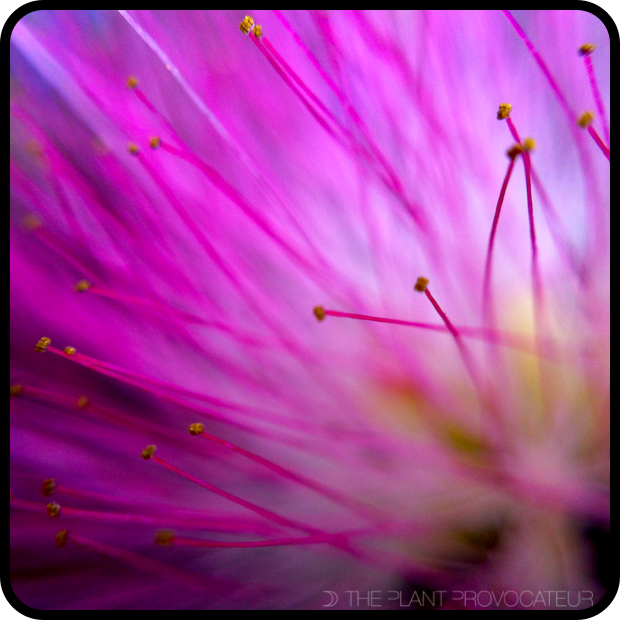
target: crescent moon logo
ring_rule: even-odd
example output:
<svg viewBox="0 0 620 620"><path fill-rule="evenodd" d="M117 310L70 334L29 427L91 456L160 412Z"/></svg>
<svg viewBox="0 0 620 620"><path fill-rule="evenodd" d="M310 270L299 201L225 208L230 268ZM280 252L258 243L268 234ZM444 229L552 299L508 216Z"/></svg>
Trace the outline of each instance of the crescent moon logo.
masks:
<svg viewBox="0 0 620 620"><path fill-rule="evenodd" d="M332 607L336 605L338 601L338 596L335 592L331 591L322 591L325 593L330 595L331 599L329 603L322 606L325 607Z"/></svg>

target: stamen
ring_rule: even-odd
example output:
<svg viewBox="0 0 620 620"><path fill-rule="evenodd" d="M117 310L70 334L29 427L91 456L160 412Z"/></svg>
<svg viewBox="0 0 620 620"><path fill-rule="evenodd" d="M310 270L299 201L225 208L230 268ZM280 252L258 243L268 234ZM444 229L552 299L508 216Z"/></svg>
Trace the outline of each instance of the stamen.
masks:
<svg viewBox="0 0 620 620"><path fill-rule="evenodd" d="M76 350L75 348L71 346L68 346L63 349L64 354L72 356L75 355L77 351Z"/></svg>
<svg viewBox="0 0 620 620"><path fill-rule="evenodd" d="M249 408L214 396L189 390L175 384L160 380L134 372L119 366L94 358L78 353L71 360L91 369L124 381L129 384L151 392L157 395L161 395L161 392L150 390L139 383L131 381L127 378L134 378L141 382L151 385L158 386L170 390L188 397L197 399L212 405L242 412L247 411L253 415L268 413L262 410ZM61 353L51 346L50 352L57 353Z"/></svg>
<svg viewBox="0 0 620 620"><path fill-rule="evenodd" d="M427 286L429 282L429 280L428 279L423 277L419 277L414 287L414 289L418 292L425 292Z"/></svg>
<svg viewBox="0 0 620 620"><path fill-rule="evenodd" d="M526 138L523 143L523 150L527 152L534 150L536 145L534 140L531 138Z"/></svg>
<svg viewBox="0 0 620 620"><path fill-rule="evenodd" d="M266 38L259 38L252 36L253 40L261 52L288 86L328 134L346 150L351 152L356 156L361 156L369 162L379 177L402 204L415 222L426 232L426 226L421 216L421 208L406 197L402 183L385 157L365 129L360 118L350 105L344 105L347 111L358 127L368 144L369 148L359 142L356 138L294 71ZM325 117L336 127L337 131L334 130ZM383 171L377 170L375 164L379 164Z"/></svg>
<svg viewBox="0 0 620 620"><path fill-rule="evenodd" d="M248 35L252 29L254 24L254 19L250 16L245 16L243 20L240 22L239 27L240 31L244 34Z"/></svg>
<svg viewBox="0 0 620 620"><path fill-rule="evenodd" d="M253 295L241 281L230 267L228 261L224 259L211 243L201 228L197 225L179 200L146 159L139 155L139 160L173 206L183 221L210 258L222 272L248 305L253 307L263 321L278 337L281 343L298 356L307 357L307 353L299 347L283 338L283 325L275 323L271 315L262 310ZM258 214L241 199L234 189L223 180L214 170L214 176L222 182L216 185L226 193L271 237L290 254L294 255L298 262L307 267L309 263L268 226ZM193 163L205 173L207 169L212 170L209 166L191 154L186 155L181 151L177 151L181 157ZM169 145L164 144L163 147L167 150L175 152ZM314 268L310 264L310 269Z"/></svg>
<svg viewBox="0 0 620 620"><path fill-rule="evenodd" d="M460 335L457 329L453 325L446 315L440 307L432 295L428 287L429 280L426 278L418 277L418 283L423 282L423 286L419 289L416 283L416 291L424 292L431 303L444 322L447 328L452 334L455 338L460 339Z"/></svg>
<svg viewBox="0 0 620 620"><path fill-rule="evenodd" d="M187 211L182 203L168 186L149 162L143 156L138 155L140 161L153 180L174 208L179 216L209 257L227 278L230 282L244 298L248 298L248 293L239 281L235 274L201 229L196 223ZM166 151L172 148L165 144L161 144Z"/></svg>
<svg viewBox="0 0 620 620"><path fill-rule="evenodd" d="M610 134L608 121L603 102L594 70L593 64L590 56L597 46L593 44L584 44L579 48L579 52L583 57L592 92L601 121L607 145L610 145Z"/></svg>
<svg viewBox="0 0 620 620"><path fill-rule="evenodd" d="M334 543L336 542L341 543L345 542L352 533L342 533L338 534L327 534L304 537L292 537L258 541L239 541L233 542L206 540L177 536L171 537L169 544L176 546L203 548L242 548L273 547L293 545L304 545Z"/></svg>
<svg viewBox="0 0 620 620"><path fill-rule="evenodd" d="M190 425L189 430L189 434L192 435L197 435L201 434L204 430L204 425L200 423L194 423Z"/></svg>
<svg viewBox="0 0 620 620"><path fill-rule="evenodd" d="M83 279L76 283L75 287L74 287L76 291L81 292L85 292L89 290L91 286L91 283L87 280Z"/></svg>
<svg viewBox="0 0 620 620"><path fill-rule="evenodd" d="M510 115L510 113L512 109L512 105L509 103L501 103L498 110L497 115L497 119L500 120L507 119Z"/></svg>
<svg viewBox="0 0 620 620"><path fill-rule="evenodd" d="M340 493L328 487L318 483L306 477L295 473L277 464L254 453L244 449L232 443L205 432L203 424L191 424L189 433L193 435L198 435L233 451L265 467L271 471L289 480L300 484L366 518L377 517L376 513L363 504L351 499Z"/></svg>
<svg viewBox="0 0 620 620"><path fill-rule="evenodd" d="M324 533L315 528L287 518L234 495L179 469L161 458L156 456L152 456L152 460L156 463L211 492L262 516L280 525L314 534L321 534Z"/></svg>
<svg viewBox="0 0 620 620"><path fill-rule="evenodd" d="M226 513L221 514L198 511L197 512L182 510L179 514L162 512L159 505L143 505L148 514L135 513L137 503L136 498L113 496L72 489L58 485L55 492L73 497L111 504L121 504L131 508L131 512L105 512L72 508L62 505L62 516L89 521L129 524L140 524L158 527L176 527L180 529L188 529L228 533L254 534L260 536L270 536L280 531L277 527L255 518L248 519L232 518ZM10 502L12 508L16 508L40 514L45 507L37 502L32 502L11 497Z"/></svg>
<svg viewBox="0 0 620 620"><path fill-rule="evenodd" d="M510 161L505 177L502 184L494 216L490 234L485 267L483 290L483 305L485 310L485 314L491 324L493 324L492 315L493 310L491 296L491 287L492 257L495 238L500 215L509 181L513 171L516 157L523 150L521 145L515 145L508 153Z"/></svg>
<svg viewBox="0 0 620 620"><path fill-rule="evenodd" d="M313 309L313 313L319 321L325 320L324 319L326 315L324 308L320 306L318 306Z"/></svg>
<svg viewBox="0 0 620 620"><path fill-rule="evenodd" d="M148 460L152 458L156 450L157 449L155 445L149 445L142 451L141 456L144 460Z"/></svg>
<svg viewBox="0 0 620 620"><path fill-rule="evenodd" d="M548 228L558 249L565 258L570 267L580 280L582 284L585 284L585 267L581 263L577 250L569 240L565 227L559 217L557 211L540 179L532 165L531 172L533 185L540 197L543 208L543 213L547 220Z"/></svg>
<svg viewBox="0 0 620 620"><path fill-rule="evenodd" d="M23 390L23 385L17 383L10 386L10 396L13 397L17 396L21 394Z"/></svg>
<svg viewBox="0 0 620 620"><path fill-rule="evenodd" d="M523 155L523 159L524 163L526 180L526 187L528 210L528 215L530 227L530 232L532 252L532 261L535 278L535 293L540 297L541 290L537 288L538 272L537 254L538 254L535 228L534 223L534 217L532 193L531 170L531 162L529 152L525 151Z"/></svg>
<svg viewBox="0 0 620 620"><path fill-rule="evenodd" d="M597 46L594 44L588 43L581 45L578 51L581 56L586 56L590 54L595 50Z"/></svg>
<svg viewBox="0 0 620 620"><path fill-rule="evenodd" d="M36 343L35 347L35 351L40 352L45 352L50 344L51 344L51 339L47 337L43 337Z"/></svg>
<svg viewBox="0 0 620 620"><path fill-rule="evenodd" d="M512 136L517 143L521 143L520 137L512 120L509 116L506 120L507 122L507 126L508 126Z"/></svg>
<svg viewBox="0 0 620 620"><path fill-rule="evenodd" d="M423 291L431 303L444 322L454 339L461 355L464 364L480 400L481 405L484 407L488 406L492 414L497 415L496 409L483 388L483 383L480 378L469 350L463 341L460 332L452 323L432 295L427 285Z"/></svg>
<svg viewBox="0 0 620 620"><path fill-rule="evenodd" d="M87 396L83 395L78 398L76 402L76 406L78 409L82 409L88 406L89 402L89 398Z"/></svg>
<svg viewBox="0 0 620 620"><path fill-rule="evenodd" d="M530 353L534 353L532 346L527 343L517 335L498 331L493 329L459 326L458 329L461 336L487 341ZM325 309L324 312L326 316L331 316L406 326L441 332L448 332L446 325L415 322L344 312Z"/></svg>
<svg viewBox="0 0 620 620"><path fill-rule="evenodd" d="M42 496L48 497L54 493L56 486L54 478L47 478L42 484Z"/></svg>
<svg viewBox="0 0 620 620"><path fill-rule="evenodd" d="M67 542L68 538L68 531L69 530L65 529L58 532L57 533L55 537L56 545L57 547L61 548L65 546Z"/></svg>
<svg viewBox="0 0 620 620"><path fill-rule="evenodd" d="M514 144L506 153L511 160L514 160L518 155L522 154L524 149L522 145L520 144Z"/></svg>
<svg viewBox="0 0 620 620"><path fill-rule="evenodd" d="M137 144L136 144L132 142L128 143L127 148L128 152L132 154L132 155L136 155L139 154L140 150Z"/></svg>
<svg viewBox="0 0 620 620"><path fill-rule="evenodd" d="M182 311L170 306L147 299L96 286L92 286L88 289L89 293L117 301L118 302L125 303L162 313L169 317L173 317L178 320L191 323L197 323L209 328L214 329L226 334L240 342L247 344L254 347L260 347L267 346L267 342L262 339L241 331L229 324L219 321L208 321L201 317Z"/></svg>
<svg viewBox="0 0 620 620"><path fill-rule="evenodd" d="M175 309L159 303L143 298L123 293L110 289L100 287L90 286L89 293L117 301L143 307L149 308L183 320L205 324L204 319Z"/></svg>
<svg viewBox="0 0 620 620"><path fill-rule="evenodd" d="M604 143L596 131L591 125L587 128L590 135L601 150L607 159L610 160L610 150Z"/></svg>
<svg viewBox="0 0 620 620"><path fill-rule="evenodd" d="M591 136L599 147L607 159L610 160L610 150L604 143L598 134L592 126L588 126L588 131Z"/></svg>
<svg viewBox="0 0 620 620"><path fill-rule="evenodd" d="M162 149L188 162L197 168L229 199L235 204L273 241L294 260L311 274L316 274L316 268L310 262L288 243L258 211L232 186L212 167L193 154L176 148L166 143L162 143Z"/></svg>
<svg viewBox="0 0 620 620"><path fill-rule="evenodd" d="M587 111L577 118L577 123L581 128L585 129L590 125L594 118L594 114L590 111Z"/></svg>
<svg viewBox="0 0 620 620"><path fill-rule="evenodd" d="M254 36L260 39L261 38L263 34L262 30L262 26L257 24L257 25L254 26L253 32Z"/></svg>
<svg viewBox="0 0 620 620"><path fill-rule="evenodd" d="M345 128L331 111L293 70L267 39L263 39L262 45L255 41L261 51L283 80L309 111L331 136L346 146L342 141L343 137L352 142L356 141L349 130ZM325 116L329 121L335 125L338 130L342 135L336 134L330 125L328 125L325 118L321 114Z"/></svg>
<svg viewBox="0 0 620 620"><path fill-rule="evenodd" d="M97 364L107 365L103 363L78 353L76 356L68 357L60 350L50 347L49 351L104 375L141 389L158 397L165 401L171 402L201 414L211 419L223 422L241 430L257 435L285 442L300 447L300 443L289 437L265 429L252 427L235 420L214 410L206 408L168 394L138 381L133 380L128 376L138 376L144 381L158 385L166 384L123 369L124 374L106 369ZM237 405L208 396L190 392L172 384L167 384L170 388L219 406L234 410L244 415L251 415L254 419L259 412L264 418L283 425L283 419L262 411L250 411L250 408Z"/></svg>
<svg viewBox="0 0 620 620"><path fill-rule="evenodd" d="M58 503L54 502L50 502L52 503L48 503L46 507L47 513L50 517L54 518L58 518L60 515L61 511L61 507Z"/></svg>
<svg viewBox="0 0 620 620"><path fill-rule="evenodd" d="M156 149L160 147L161 145L161 138L157 136L152 136L149 141L149 145L152 149Z"/></svg>
<svg viewBox="0 0 620 620"><path fill-rule="evenodd" d="M596 131L591 125L594 115L591 111L587 111L577 118L577 124L583 129L587 129L589 133L604 154L609 161L610 159L610 150L604 143Z"/></svg>
<svg viewBox="0 0 620 620"><path fill-rule="evenodd" d="M536 235L534 223L534 217L532 193L532 169L530 155L530 151L535 148L535 141L531 138L527 138L522 142L523 150L523 157L526 185L527 202L532 254L532 276L537 317L540 317L542 302L542 284L540 276L538 264ZM510 117L506 119L512 135L520 144L521 142L519 135Z"/></svg>
<svg viewBox="0 0 620 620"><path fill-rule="evenodd" d="M543 59L542 58L525 32L521 27L509 10L502 10L502 11L514 29L523 42L545 76L555 95L569 119L574 118L574 114L571 109L565 97Z"/></svg>
<svg viewBox="0 0 620 620"><path fill-rule="evenodd" d="M134 89L138 86L138 81L136 77L134 76L130 76L127 80L126 84L129 88L133 90Z"/></svg>

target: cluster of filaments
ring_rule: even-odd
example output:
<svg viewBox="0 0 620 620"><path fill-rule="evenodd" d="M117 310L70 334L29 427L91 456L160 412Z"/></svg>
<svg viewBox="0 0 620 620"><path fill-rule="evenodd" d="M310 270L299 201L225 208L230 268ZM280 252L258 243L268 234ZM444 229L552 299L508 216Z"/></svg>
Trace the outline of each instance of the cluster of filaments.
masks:
<svg viewBox="0 0 620 620"><path fill-rule="evenodd" d="M397 319L349 313L317 306L313 311L319 322L328 316L389 323L446 332L452 337L478 395L480 406L491 410L493 423L498 423L495 398L482 379L464 339L472 337L487 340L493 345L502 340L500 334L494 330L491 278L494 242L505 193L516 159L522 157L525 171L532 254L533 297L541 315L542 289L538 264L532 193L532 164L530 155L536 145L532 138L521 139L511 117L512 105L502 102L497 113L497 119L507 122L510 133L515 142L508 150L509 165L498 200L489 239L483 291L484 309L488 329L481 330L455 325L430 292L428 278L420 277L413 287L415 291L424 294L442 320L439 324L427 324ZM170 530L156 531L155 542L163 546L179 545L203 547L246 547L303 544L328 544L355 557L363 555L353 541L358 533L330 533L292 519L236 496L186 472L158 456L156 445L150 444L141 453L142 459L152 462L282 527L295 530L298 534L268 540L237 542L214 541L178 536ZM291 482L304 486L376 524L387 516L321 482L316 481L206 432L204 424L196 422L189 426L189 434L218 443ZM239 31L254 38L270 61L277 67L297 96L312 108L313 114L328 118L327 108L303 83L263 36L262 28L249 15L239 23ZM148 379L80 354L73 345L55 350L49 337L43 337L34 345L37 353L50 352L118 380L143 389L147 386L156 394ZM588 44L580 47L580 53L585 59L593 90L605 128L606 143L591 126L595 114L588 110L577 118L578 126L588 131L605 156L609 159L609 136L600 97L593 75L590 56L595 46ZM54 500L44 507L50 518L59 519L63 513L80 513L71 509L65 510ZM42 482L41 494L48 499L56 490L55 478L48 478ZM151 149L165 148L171 153L179 153L174 147L163 143L160 137L154 136L148 141ZM56 533L56 544L62 548L72 539L67 528ZM75 541L105 554L105 547L78 536ZM84 278L75 285L76 292L87 293L93 289L92 283ZM367 148L368 155L387 167L374 144L369 141ZM74 405L79 409L86 410L94 408L88 396L81 396ZM11 397L27 394L29 390L20 384L13 384L10 390ZM127 81L127 86L145 98L139 90L137 79L132 76ZM141 150L137 144L131 142L127 148L130 154L138 156ZM35 230L42 224L32 216L27 225ZM338 139L347 140L351 137L341 131ZM199 167L203 165L194 158L193 162ZM394 183L393 192L399 191Z"/></svg>

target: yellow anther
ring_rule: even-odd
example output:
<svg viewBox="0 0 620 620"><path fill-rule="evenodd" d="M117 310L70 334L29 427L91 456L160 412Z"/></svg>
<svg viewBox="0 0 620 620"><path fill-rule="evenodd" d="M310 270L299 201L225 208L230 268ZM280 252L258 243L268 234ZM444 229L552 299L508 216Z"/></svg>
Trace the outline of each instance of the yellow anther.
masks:
<svg viewBox="0 0 620 620"><path fill-rule="evenodd" d="M139 147L135 143L131 142L127 144L127 151L133 155L137 155L140 151Z"/></svg>
<svg viewBox="0 0 620 620"><path fill-rule="evenodd" d="M414 289L419 292L424 292L429 282L428 278L420 277L417 280L415 286L414 284Z"/></svg>
<svg viewBox="0 0 620 620"><path fill-rule="evenodd" d="M149 144L152 149L156 149L160 147L161 143L161 138L157 136L150 137Z"/></svg>
<svg viewBox="0 0 620 620"><path fill-rule="evenodd" d="M247 35L253 29L254 21L252 17L250 16L245 16L243 20L239 23L239 28L241 32Z"/></svg>
<svg viewBox="0 0 620 620"><path fill-rule="evenodd" d="M597 46L594 44L588 43L581 45L578 51L581 56L585 56L590 54L595 50Z"/></svg>
<svg viewBox="0 0 620 620"><path fill-rule="evenodd" d="M523 150L527 152L532 151L535 147L536 146L535 142L533 138L526 138L523 142Z"/></svg>
<svg viewBox="0 0 620 620"><path fill-rule="evenodd" d="M498 110L497 114L497 118L498 120L502 120L508 118L512 109L512 108L511 104L507 103L501 103Z"/></svg>
<svg viewBox="0 0 620 620"><path fill-rule="evenodd" d="M158 531L155 536L155 540L156 544L163 546L169 546L173 540L174 536L173 532L166 530Z"/></svg>
<svg viewBox="0 0 620 620"><path fill-rule="evenodd" d="M76 407L79 408L85 408L89 403L89 399L86 395L82 395L77 399L76 403Z"/></svg>
<svg viewBox="0 0 620 620"><path fill-rule="evenodd" d="M66 529L58 532L55 537L56 541L56 545L60 548L64 547L66 545L68 538L68 530Z"/></svg>
<svg viewBox="0 0 620 620"><path fill-rule="evenodd" d="M55 478L49 478L44 480L42 484L42 492L43 496L48 497L54 492L55 488Z"/></svg>
<svg viewBox="0 0 620 620"><path fill-rule="evenodd" d="M126 83L130 89L134 89L138 86L138 81L136 77L134 76L129 76Z"/></svg>
<svg viewBox="0 0 620 620"><path fill-rule="evenodd" d="M28 229L35 230L42 226L42 222L40 218L35 214L26 214L23 219L23 223Z"/></svg>
<svg viewBox="0 0 620 620"><path fill-rule="evenodd" d="M46 505L47 513L48 515L53 518L58 518L60 515L61 510L61 506L57 503L56 502L52 502Z"/></svg>
<svg viewBox="0 0 620 620"><path fill-rule="evenodd" d="M514 146L510 148L507 152L507 154L511 159L515 159L517 156L523 152L523 146L520 144L515 144Z"/></svg>
<svg viewBox="0 0 620 620"><path fill-rule="evenodd" d="M582 114L577 120L577 124L582 128L586 128L590 125L594 118L594 114L590 111L587 111Z"/></svg>
<svg viewBox="0 0 620 620"><path fill-rule="evenodd" d="M257 24L257 25L254 26L253 32L256 37L259 38L262 36L262 26Z"/></svg>
<svg viewBox="0 0 620 620"><path fill-rule="evenodd" d="M190 425L189 430L190 435L197 435L201 434L204 430L204 425L200 423L194 423Z"/></svg>
<svg viewBox="0 0 620 620"><path fill-rule="evenodd" d="M143 459L148 460L152 458L156 450L157 449L155 445L149 445L142 451L141 456Z"/></svg>
<svg viewBox="0 0 620 620"><path fill-rule="evenodd" d="M63 351L66 355L74 356L76 354L76 350L75 348L71 346L68 346L64 348Z"/></svg>
<svg viewBox="0 0 620 620"><path fill-rule="evenodd" d="M10 396L12 397L17 396L22 393L24 387L20 384L14 384L10 386Z"/></svg>
<svg viewBox="0 0 620 620"><path fill-rule="evenodd" d="M75 287L74 287L76 291L80 292L84 292L88 291L91 285L91 283L87 280L83 279L76 283Z"/></svg>
<svg viewBox="0 0 620 620"><path fill-rule="evenodd" d="M313 309L313 313L319 321L325 320L324 319L326 315L323 307L322 306L318 306Z"/></svg>
<svg viewBox="0 0 620 620"><path fill-rule="evenodd" d="M51 343L51 339L46 337L42 337L36 344L35 347L35 351L40 352L44 352L48 349L47 348Z"/></svg>

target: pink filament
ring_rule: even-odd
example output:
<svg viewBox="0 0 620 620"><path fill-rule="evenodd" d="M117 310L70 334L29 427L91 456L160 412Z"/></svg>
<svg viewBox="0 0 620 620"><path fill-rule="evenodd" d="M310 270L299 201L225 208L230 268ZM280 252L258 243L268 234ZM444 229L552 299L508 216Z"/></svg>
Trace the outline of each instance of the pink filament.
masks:
<svg viewBox="0 0 620 620"><path fill-rule="evenodd" d="M506 121L512 136L519 145L521 143L521 139L511 118L507 117Z"/></svg>
<svg viewBox="0 0 620 620"><path fill-rule="evenodd" d="M352 135L305 84L265 38L259 39L251 34L252 39L276 71L330 136L346 148L347 144L343 140L329 125L312 106L302 94L301 90L330 118L345 135L349 141L353 152L364 155L365 160L369 158L369 154L365 147L359 145ZM398 199L421 229L425 228L419 207L412 204L405 195L402 183L381 152L363 129L359 116L355 113L351 114L352 108L347 106L348 111L370 145L371 153L384 170L387 178L381 172L377 173L387 187ZM289 79L287 73L291 75L298 87Z"/></svg>
<svg viewBox="0 0 620 620"><path fill-rule="evenodd" d="M170 544L177 546L219 548L244 548L265 547L319 544L331 543L345 540L350 534L341 533L343 534L328 534L305 537L292 537L258 541L246 541L234 542L203 540L191 538L174 536Z"/></svg>
<svg viewBox="0 0 620 620"><path fill-rule="evenodd" d="M576 116L571 109L566 99L552 75L546 64L523 29L521 27L516 20L508 10L502 10L502 11L514 29L525 44L528 50L531 54L542 71L550 85L555 95L565 112L572 127Z"/></svg>
<svg viewBox="0 0 620 620"><path fill-rule="evenodd" d="M590 83L591 88L599 116L600 116L607 145L610 145L610 134L608 121L599 88L590 54L585 54L583 57Z"/></svg>
<svg viewBox="0 0 620 620"><path fill-rule="evenodd" d="M503 345L508 347L531 352L531 347L526 340L516 335L502 332L492 329L460 326L458 329L462 336L467 337L484 340L494 343ZM351 313L347 313L333 310L325 309L325 315L346 318L414 327L433 331L444 332L449 331L445 325L415 322Z"/></svg>
<svg viewBox="0 0 620 620"><path fill-rule="evenodd" d="M532 253L532 276L534 293L536 305L536 311L537 317L540 313L542 300L542 284L538 264L538 253L534 220L534 216L532 192L532 168L530 155L528 151L523 151L522 155L524 164L528 212L528 216ZM510 117L507 117L507 124L512 135L515 140L520 143L520 138L517 130Z"/></svg>
<svg viewBox="0 0 620 620"><path fill-rule="evenodd" d="M367 517L374 514L364 505L349 498L344 495L306 477L295 473L271 461L222 439L203 431L200 435L204 438L219 444L263 466L287 479L300 484L335 502L348 508L355 512Z"/></svg>
<svg viewBox="0 0 620 620"><path fill-rule="evenodd" d="M505 177L503 181L494 216L490 235L485 267L485 271L483 289L483 305L487 314L492 312L491 301L491 289L490 285L491 281L492 255L497 228L501 210L504 200L507 188L514 166L515 158L511 158Z"/></svg>
<svg viewBox="0 0 620 620"><path fill-rule="evenodd" d="M607 159L610 160L610 150L605 144L600 137L594 128L590 125L588 127L588 131L590 135L594 140L597 145L601 150Z"/></svg>
<svg viewBox="0 0 620 620"><path fill-rule="evenodd" d="M483 405L487 404L487 399L484 391L483 386L470 353L462 339L459 330L455 327L436 301L432 295L428 287L426 287L424 293L442 319L455 340L465 366L480 400Z"/></svg>
<svg viewBox="0 0 620 620"><path fill-rule="evenodd" d="M531 165L530 153L524 151L523 158L525 170L528 211L532 252L532 275L535 299L537 306L537 314L540 318L542 299L542 284L538 262L538 251L534 221L533 201L532 196Z"/></svg>
<svg viewBox="0 0 620 620"><path fill-rule="evenodd" d="M315 528L282 516L223 490L180 469L157 456L153 456L151 460L186 479L232 502L260 515L269 520L282 526L299 530L312 534L322 534L324 533Z"/></svg>
<svg viewBox="0 0 620 620"><path fill-rule="evenodd" d="M206 417L215 420L225 423L242 430L258 435L280 440L295 443L288 437L283 437L266 430L247 426L246 424L240 423L216 411L202 407L176 397L169 395L162 391L145 385L138 381L133 380L123 375L103 368L86 360L86 356L78 354L70 356L51 346L47 350L52 353L59 355L63 357L97 372L138 388L150 393L165 401L180 405L190 410L200 413Z"/></svg>

